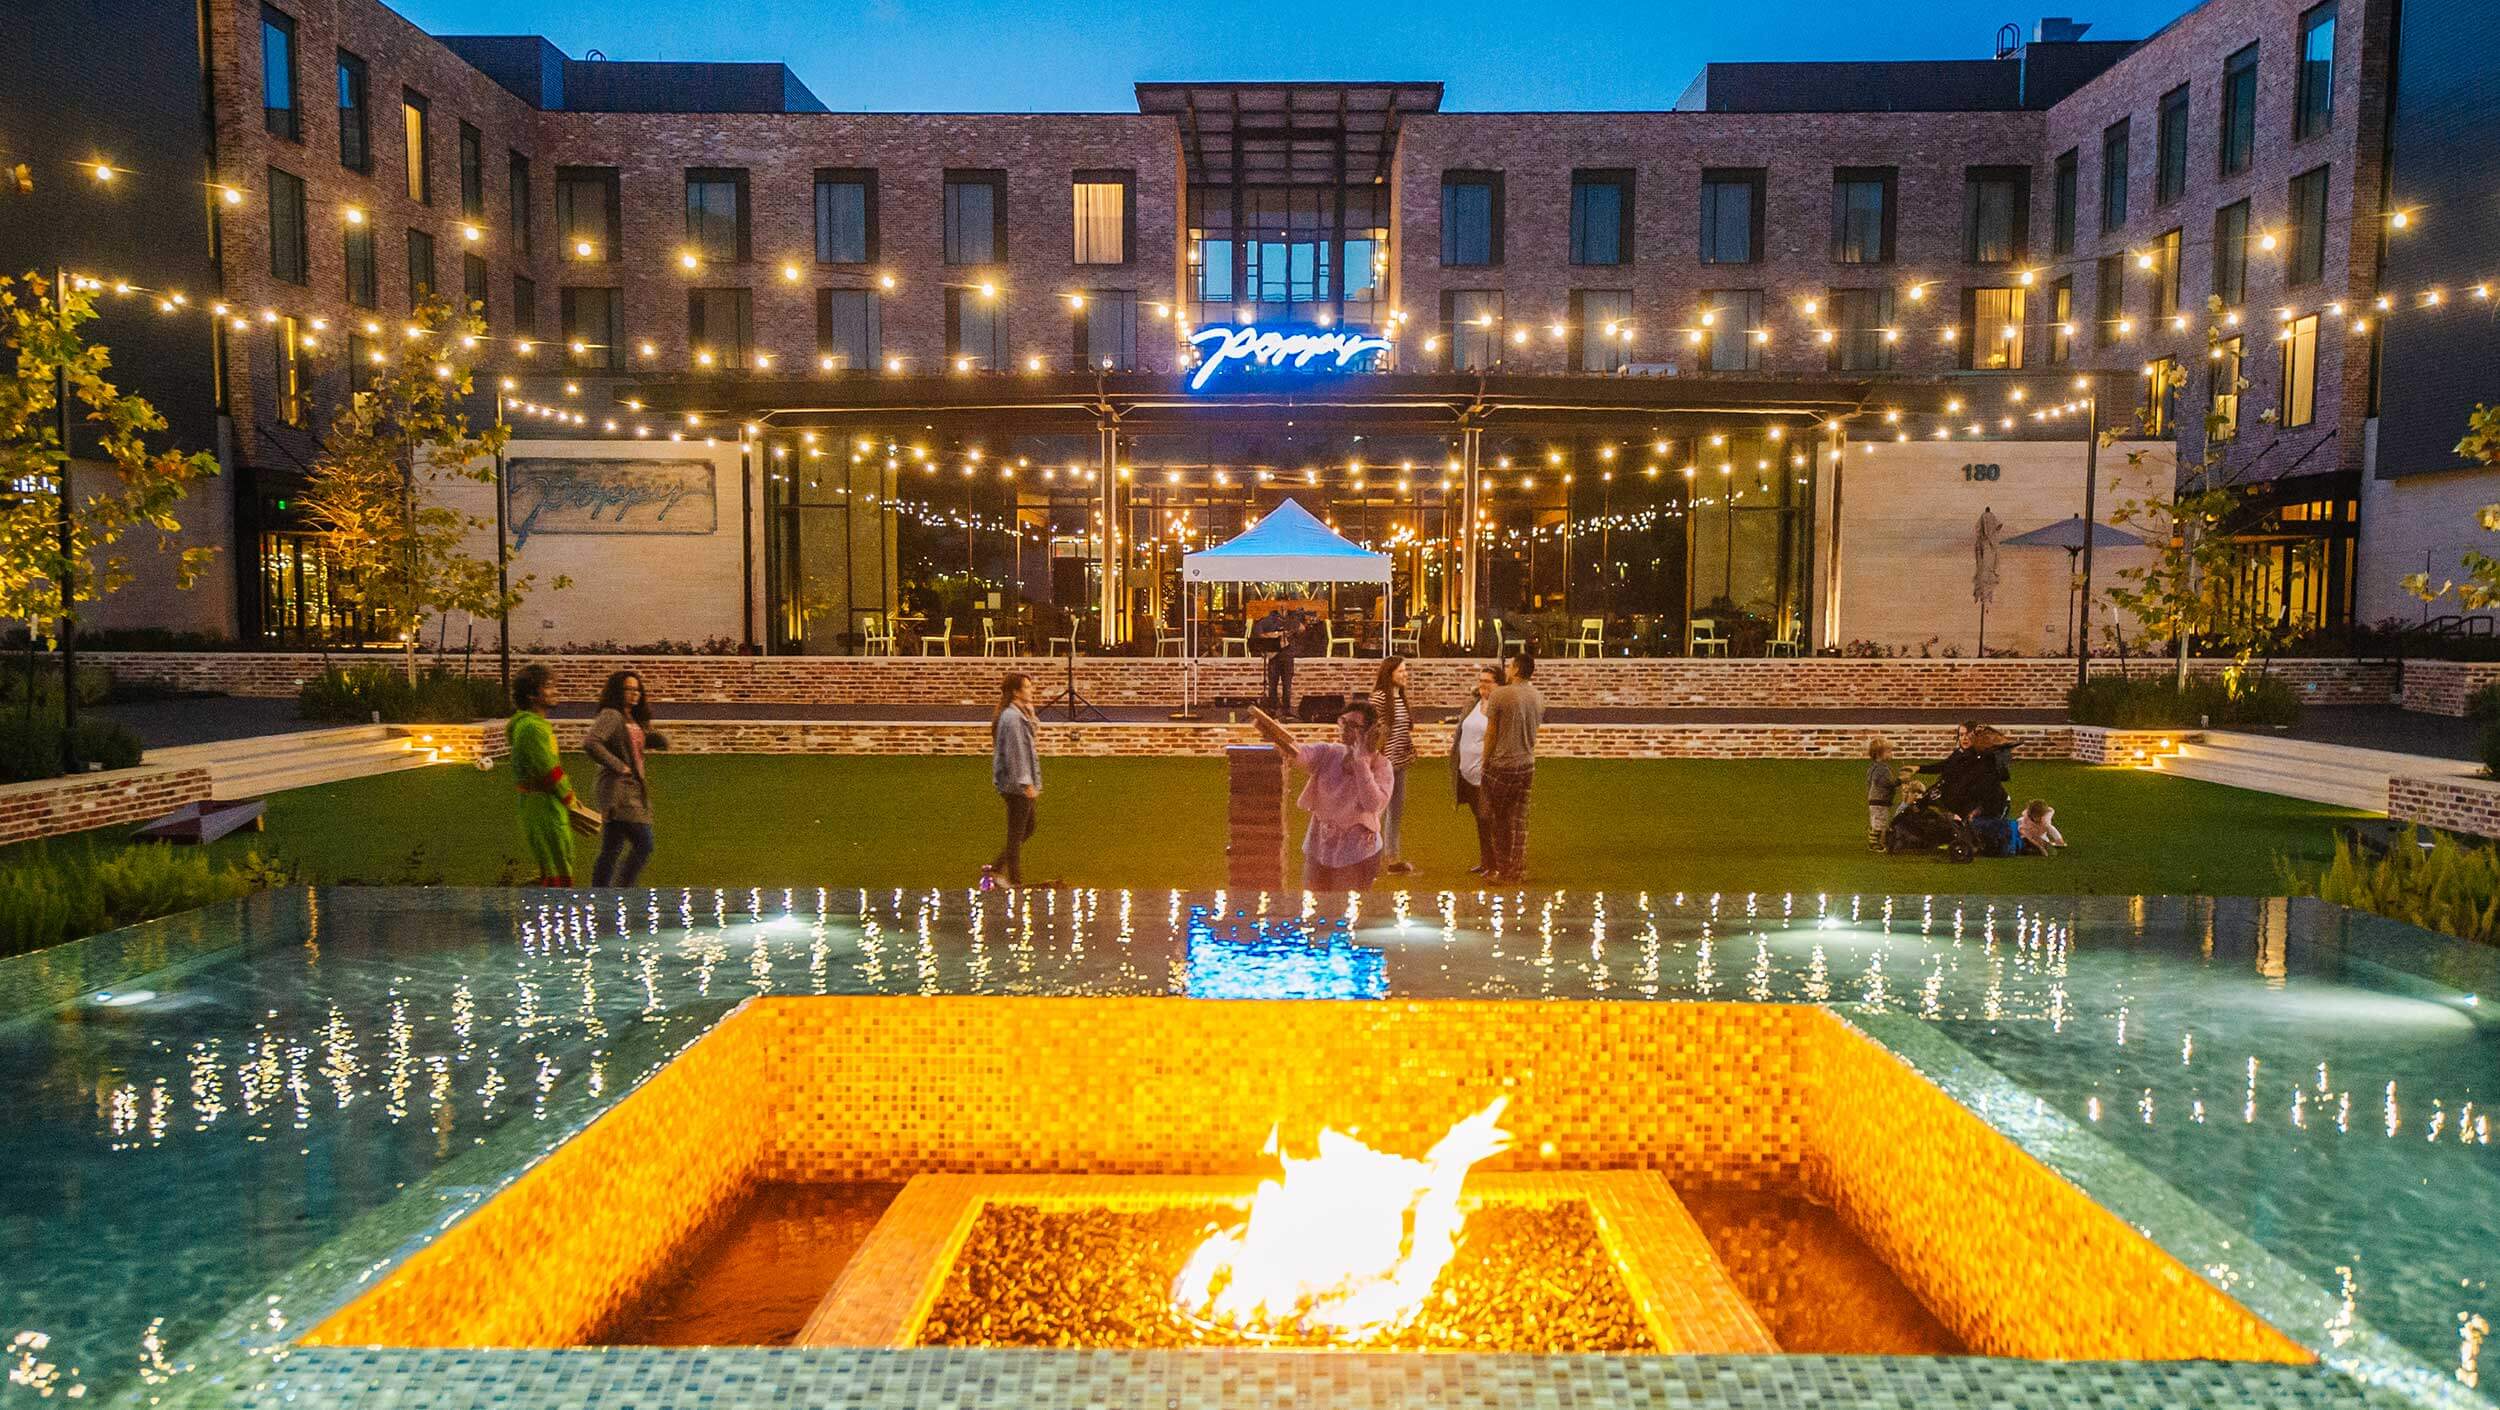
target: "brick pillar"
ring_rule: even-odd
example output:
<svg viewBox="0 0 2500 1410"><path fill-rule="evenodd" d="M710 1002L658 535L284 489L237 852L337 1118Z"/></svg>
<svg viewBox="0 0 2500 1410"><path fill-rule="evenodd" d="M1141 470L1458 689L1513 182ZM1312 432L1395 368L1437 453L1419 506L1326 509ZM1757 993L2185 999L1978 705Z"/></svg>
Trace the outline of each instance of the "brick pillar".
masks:
<svg viewBox="0 0 2500 1410"><path fill-rule="evenodd" d="M1286 817L1284 761L1278 751L1268 744L1228 746L1228 814L1227 887L1236 892L1283 891L1286 874Z"/></svg>

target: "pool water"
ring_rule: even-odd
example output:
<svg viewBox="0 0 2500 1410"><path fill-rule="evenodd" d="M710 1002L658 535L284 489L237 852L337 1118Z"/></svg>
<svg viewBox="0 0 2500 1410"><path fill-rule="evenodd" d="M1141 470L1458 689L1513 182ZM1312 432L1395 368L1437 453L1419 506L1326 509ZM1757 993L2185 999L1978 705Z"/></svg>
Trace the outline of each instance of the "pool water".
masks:
<svg viewBox="0 0 2500 1410"><path fill-rule="evenodd" d="M370 890L275 895L88 943L143 957L103 988L0 1024L0 1334L20 1339L0 1405L44 1391L100 1397L179 1379L189 1343L363 1217L483 1142L528 1133L578 1097L621 1093L745 997L759 993L1135 994L1814 1002L1922 1019L2330 1292L2350 1326L2373 1325L2461 1386L2480 1387L2500 1251L2500 1170L2489 1132L2500 1089L2496 953L2312 902L2186 898L1984 899L1763 894L1374 894L1353 917L1291 902L1164 893L1070 892L1014 902L960 892L639 892L564 899L520 893ZM0 997L70 963L67 951L0 962ZM272 1331L301 1310L271 1305Z"/></svg>

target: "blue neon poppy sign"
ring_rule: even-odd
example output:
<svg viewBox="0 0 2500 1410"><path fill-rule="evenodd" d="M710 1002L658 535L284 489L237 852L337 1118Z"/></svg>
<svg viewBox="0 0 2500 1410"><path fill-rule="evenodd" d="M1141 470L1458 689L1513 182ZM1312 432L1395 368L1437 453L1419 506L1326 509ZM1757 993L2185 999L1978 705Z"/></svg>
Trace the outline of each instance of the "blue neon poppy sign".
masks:
<svg viewBox="0 0 2500 1410"><path fill-rule="evenodd" d="M1357 332L1302 326L1266 327L1210 323L1193 331L1188 338L1201 357L1187 384L1191 391L1204 391L1219 378L1253 371L1309 374L1362 371L1394 346L1390 340Z"/></svg>

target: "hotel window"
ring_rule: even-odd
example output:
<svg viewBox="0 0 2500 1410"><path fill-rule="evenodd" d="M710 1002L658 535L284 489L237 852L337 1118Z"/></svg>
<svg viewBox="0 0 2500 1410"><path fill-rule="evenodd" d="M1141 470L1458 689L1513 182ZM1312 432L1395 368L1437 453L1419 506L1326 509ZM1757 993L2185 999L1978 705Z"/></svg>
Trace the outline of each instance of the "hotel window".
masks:
<svg viewBox="0 0 2500 1410"><path fill-rule="evenodd" d="M1827 304L1834 340L1830 346L1829 365L1832 371L1888 371L1893 364L1893 340L1884 335L1892 329L1894 302L1891 288L1871 289L1835 289L1828 291Z"/></svg>
<svg viewBox="0 0 2500 1410"><path fill-rule="evenodd" d="M1378 300L1387 269L1388 230L1387 193L1383 187L1349 188L1344 193L1344 253L1343 308L1347 323L1371 326L1379 316Z"/></svg>
<svg viewBox="0 0 2500 1410"><path fill-rule="evenodd" d="M2159 106L2157 132L2155 207L2164 206L2178 199L2185 189L2190 108L2190 88L2183 83L2164 95Z"/></svg>
<svg viewBox="0 0 2500 1410"><path fill-rule="evenodd" d="M752 346L751 290L745 288L701 288L688 290L689 349L699 367L704 366L701 355L709 353L713 367L741 370L749 365Z"/></svg>
<svg viewBox="0 0 2500 1410"><path fill-rule="evenodd" d="M1075 171L1071 183L1073 238L1073 262L1080 265L1122 265L1128 263L1133 231L1132 171Z"/></svg>
<svg viewBox="0 0 2500 1410"><path fill-rule="evenodd" d="M276 415L281 424L299 428L307 424L303 361L298 320L293 315L280 316L273 325L276 372L274 389Z"/></svg>
<svg viewBox="0 0 2500 1410"><path fill-rule="evenodd" d="M2239 386L2243 356L2243 339L2236 336L2216 342L2210 364L2208 439L2216 444L2236 439L2239 417Z"/></svg>
<svg viewBox="0 0 2500 1410"><path fill-rule="evenodd" d="M1072 321L1073 353L1079 367L1088 370L1130 371L1137 366L1137 297L1133 290L1088 290L1083 305L1075 309Z"/></svg>
<svg viewBox="0 0 2500 1410"><path fill-rule="evenodd" d="M483 138L479 130L465 121L458 123L460 196L462 215L470 221L484 221L485 215Z"/></svg>
<svg viewBox="0 0 2500 1410"><path fill-rule="evenodd" d="M538 331L535 281L528 276L514 275L512 282L511 319L514 332L522 337L534 337Z"/></svg>
<svg viewBox="0 0 2500 1410"><path fill-rule="evenodd" d="M2071 253L2075 242L2079 194L2078 151L2070 148L2056 159L2053 184L2052 253L2061 256Z"/></svg>
<svg viewBox="0 0 2500 1410"><path fill-rule="evenodd" d="M2003 264L2023 259L2027 251L2031 175L2029 167L2003 167L1985 166L1966 169L1965 206L1965 261L1976 264Z"/></svg>
<svg viewBox="0 0 2500 1410"><path fill-rule="evenodd" d="M1445 171L1441 197L1441 264L1454 267L1501 265L1504 257L1504 184L1501 172Z"/></svg>
<svg viewBox="0 0 2500 1410"><path fill-rule="evenodd" d="M996 171L948 171L945 176L943 202L943 261L950 265L985 265L1002 261L1006 246L1005 173Z"/></svg>
<svg viewBox="0 0 2500 1410"><path fill-rule="evenodd" d="M463 292L464 309L475 312L482 320L491 320L488 262L483 256L465 251L462 258Z"/></svg>
<svg viewBox="0 0 2500 1410"><path fill-rule="evenodd" d="M877 259L877 228L876 173L872 170L827 168L815 172L815 225L816 259L821 264L867 264Z"/></svg>
<svg viewBox="0 0 2500 1410"><path fill-rule="evenodd" d="M261 7L262 75L264 94L264 121L267 132L291 141L300 140L300 115L297 102L296 61L296 20L271 6Z"/></svg>
<svg viewBox="0 0 2500 1410"><path fill-rule="evenodd" d="M685 171L685 226L687 243L704 263L745 263L750 257L750 221L748 195L748 173L743 169L696 168Z"/></svg>
<svg viewBox="0 0 2500 1410"><path fill-rule="evenodd" d="M1258 187L1242 192L1243 213L1249 234L1240 242L1244 286L1259 319L1306 319L1314 312L1313 305L1329 306L1334 298L1335 196L1329 189L1310 187Z"/></svg>
<svg viewBox="0 0 2500 1410"><path fill-rule="evenodd" d="M1200 318L1216 322L1230 316L1229 308L1235 299L1236 255L1231 188L1192 185L1187 193L1186 292L1200 310Z"/></svg>
<svg viewBox="0 0 2500 1410"><path fill-rule="evenodd" d="M2074 309L2074 289L2072 276L2063 276L2053 283L2050 290L2051 302L2048 359L2051 365L2065 365L2070 361L2073 347L2072 328Z"/></svg>
<svg viewBox="0 0 2500 1410"><path fill-rule="evenodd" d="M1009 365L1003 300L995 296L984 297L976 290L949 287L945 292L945 337L948 368L960 370L991 371L1003 370Z"/></svg>
<svg viewBox="0 0 2500 1410"><path fill-rule="evenodd" d="M1844 264L1879 264L1892 262L1895 230L1894 199L1896 168L1838 168L1834 172L1832 206L1832 260Z"/></svg>
<svg viewBox="0 0 2500 1410"><path fill-rule="evenodd" d="M2101 228L2104 233L2119 230L2127 221L2128 207L2130 121L2123 119L2105 129L2102 146L2101 189Z"/></svg>
<svg viewBox="0 0 2500 1410"><path fill-rule="evenodd" d="M2020 370L2024 364L2025 290L2019 287L1972 288L1964 291L1964 335L1962 339L1964 366L1972 370Z"/></svg>
<svg viewBox="0 0 2500 1410"><path fill-rule="evenodd" d="M509 152L507 164L507 188L509 236L516 254L525 259L534 253L533 225L534 205L531 188L529 158L517 152Z"/></svg>
<svg viewBox="0 0 2500 1410"><path fill-rule="evenodd" d="M2147 436L2164 437L2175 434L2175 389L2173 383L2177 373L2176 359L2164 356L2151 359L2145 367L2146 394L2142 429Z"/></svg>
<svg viewBox="0 0 2500 1410"><path fill-rule="evenodd" d="M1572 181L1570 218L1571 264L1583 266L1613 266L1631 263L1633 220L1633 173L1625 170L1574 171Z"/></svg>
<svg viewBox="0 0 2500 1410"><path fill-rule="evenodd" d="M2096 264L2096 309L2097 339L2100 344L2107 345L2122 336L2119 325L2125 320L2125 286L2127 257L2122 254L2101 257Z"/></svg>
<svg viewBox="0 0 2500 1410"><path fill-rule="evenodd" d="M2337 10L2334 0L2327 0L2302 13L2299 23L2299 60L2295 98L2295 140L2305 139L2327 130L2332 121L2333 79Z"/></svg>
<svg viewBox="0 0 2500 1410"><path fill-rule="evenodd" d="M620 179L617 167L558 166L556 170L555 215L565 260L614 261L620 257L621 232Z"/></svg>
<svg viewBox="0 0 2500 1410"><path fill-rule="evenodd" d="M269 241L272 278L299 285L308 282L306 187L302 178L272 166L267 173Z"/></svg>
<svg viewBox="0 0 2500 1410"><path fill-rule="evenodd" d="M819 289L817 296L817 329L819 359L832 358L831 370L874 371L881 361L881 336L880 299L876 291L860 289Z"/></svg>
<svg viewBox="0 0 2500 1410"><path fill-rule="evenodd" d="M345 226L343 232L346 298L355 307L370 309L378 307L378 279L373 227L369 221Z"/></svg>
<svg viewBox="0 0 2500 1410"><path fill-rule="evenodd" d="M594 370L623 371L624 365L620 291L614 288L567 287L560 290L560 333L566 344L569 366Z"/></svg>
<svg viewBox="0 0 2500 1410"><path fill-rule="evenodd" d="M2321 166L2292 178L2289 188L2290 239L2286 259L2286 282L2293 287L2315 282L2323 278L2325 256L2329 182L2329 168Z"/></svg>
<svg viewBox="0 0 2500 1410"><path fill-rule="evenodd" d="M1628 290L1574 290L1569 297L1569 316L1573 329L1569 346L1568 371L1607 374L1619 371L1629 362L1629 346L1624 334L1632 312L1632 293Z"/></svg>
<svg viewBox="0 0 2500 1410"><path fill-rule="evenodd" d="M2182 231L2175 228L2158 236L2150 252L2156 264L2152 272L2152 318L2167 321L2178 313L2181 295Z"/></svg>
<svg viewBox="0 0 2500 1410"><path fill-rule="evenodd" d="M409 303L412 311L434 294L437 286L434 238L429 233L412 229L407 232L406 251Z"/></svg>
<svg viewBox="0 0 2500 1410"><path fill-rule="evenodd" d="M413 90L403 90L403 135L407 174L407 194L410 201L423 205L431 202L429 121L427 99Z"/></svg>
<svg viewBox="0 0 2500 1410"><path fill-rule="evenodd" d="M1502 291L1496 290L1445 290L1442 295L1442 334L1448 346L1448 367L1454 371L1488 371L1500 361L1506 331Z"/></svg>
<svg viewBox="0 0 2500 1410"><path fill-rule="evenodd" d="M2226 62L2221 95L2219 157L2220 172L2227 177L2247 170L2253 157L2259 47L2253 43L2232 54Z"/></svg>
<svg viewBox="0 0 2500 1410"><path fill-rule="evenodd" d="M345 169L369 174L371 162L369 80L365 62L353 53L341 49L337 54L336 72L340 163Z"/></svg>
<svg viewBox="0 0 2500 1410"><path fill-rule="evenodd" d="M2243 200L2216 210L2213 243L2213 295L2227 308L2236 308L2244 302L2251 204Z"/></svg>
<svg viewBox="0 0 2500 1410"><path fill-rule="evenodd" d="M374 360L375 350L373 341L361 332L352 330L346 334L343 370L355 402L360 404L368 393L364 390L378 365Z"/></svg>
<svg viewBox="0 0 2500 1410"><path fill-rule="evenodd" d="M1760 169L1720 169L1703 171L1701 193L1700 261L1707 264L1752 264L1761 260L1767 173Z"/></svg>
<svg viewBox="0 0 2500 1410"><path fill-rule="evenodd" d="M1761 343L1754 334L1763 327L1763 295L1761 289L1704 291L1701 295L1703 309L1710 314L1710 323L1703 329L1707 348L1706 368L1713 372L1757 372L1761 365Z"/></svg>
<svg viewBox="0 0 2500 1410"><path fill-rule="evenodd" d="M2304 427L2313 423L2315 407L2317 338L2319 322L2317 315L2310 314L2286 324L2281 339L2281 399L2279 424L2284 430Z"/></svg>

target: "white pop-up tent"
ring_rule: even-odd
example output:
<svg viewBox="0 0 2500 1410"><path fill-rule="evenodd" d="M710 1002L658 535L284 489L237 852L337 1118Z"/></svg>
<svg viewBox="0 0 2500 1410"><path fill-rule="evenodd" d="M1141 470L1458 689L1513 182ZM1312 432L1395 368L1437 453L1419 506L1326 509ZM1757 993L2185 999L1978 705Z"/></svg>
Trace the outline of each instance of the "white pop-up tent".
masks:
<svg viewBox="0 0 2500 1410"><path fill-rule="evenodd" d="M1247 530L1221 545L1184 555L1183 583L1377 583L1383 596L1381 619L1383 650L1387 650L1390 630L1387 598L1393 581L1390 555L1359 548L1316 518L1290 497ZM1197 653L1195 592L1184 603L1185 713L1193 708Z"/></svg>

